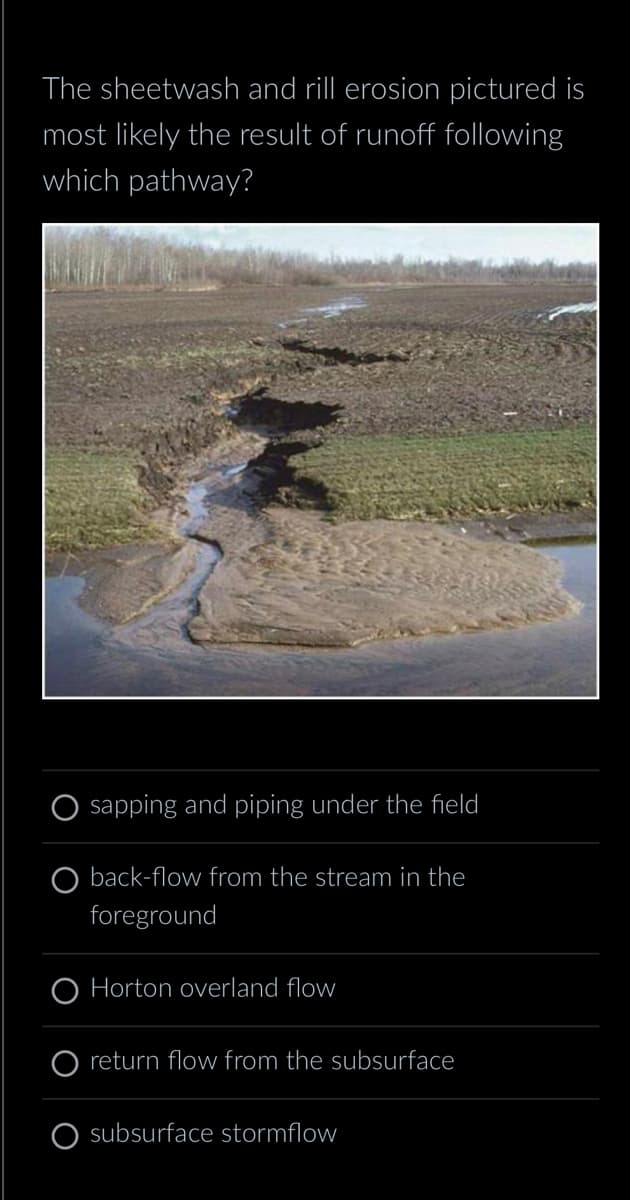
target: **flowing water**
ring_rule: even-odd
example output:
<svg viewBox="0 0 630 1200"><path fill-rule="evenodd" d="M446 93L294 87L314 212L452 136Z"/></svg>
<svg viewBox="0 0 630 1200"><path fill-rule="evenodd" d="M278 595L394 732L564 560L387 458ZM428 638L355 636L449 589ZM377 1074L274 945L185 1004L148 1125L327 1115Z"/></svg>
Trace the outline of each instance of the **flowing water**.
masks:
<svg viewBox="0 0 630 1200"><path fill-rule="evenodd" d="M342 297L327 304L322 306L306 308L302 310L312 315L320 315L328 319L336 317L346 311L367 306L367 302L360 295L353 295Z"/></svg>
<svg viewBox="0 0 630 1200"><path fill-rule="evenodd" d="M560 306L538 314L538 318L548 319L550 322L562 315L567 315L585 313L589 313L597 311L597 302L584 302Z"/></svg>
<svg viewBox="0 0 630 1200"><path fill-rule="evenodd" d="M306 307L300 310L314 317L320 316L326 319L334 318L351 309L366 307L368 302L358 295L352 295L339 298L319 307ZM275 323L277 328L285 329L308 323L308 317L301 317Z"/></svg>

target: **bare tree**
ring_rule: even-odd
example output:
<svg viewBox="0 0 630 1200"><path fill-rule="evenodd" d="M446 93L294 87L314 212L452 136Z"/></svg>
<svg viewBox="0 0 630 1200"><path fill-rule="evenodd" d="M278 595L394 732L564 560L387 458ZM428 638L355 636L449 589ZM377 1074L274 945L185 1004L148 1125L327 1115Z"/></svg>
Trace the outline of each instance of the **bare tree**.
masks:
<svg viewBox="0 0 630 1200"><path fill-rule="evenodd" d="M120 233L103 226L80 230L52 227L45 234L45 277L47 286L99 288L134 286L167 287L202 286L214 281L226 284L262 284L273 287L291 284L322 285L334 283L403 282L523 282L550 281L593 282L596 274L595 264L578 262L560 265L549 259L537 264L521 257L503 264L453 257L443 260L406 260L400 254L390 259L343 259L331 254L325 262L304 253L281 253L251 246L243 250L210 249L201 245L172 243L163 237Z"/></svg>

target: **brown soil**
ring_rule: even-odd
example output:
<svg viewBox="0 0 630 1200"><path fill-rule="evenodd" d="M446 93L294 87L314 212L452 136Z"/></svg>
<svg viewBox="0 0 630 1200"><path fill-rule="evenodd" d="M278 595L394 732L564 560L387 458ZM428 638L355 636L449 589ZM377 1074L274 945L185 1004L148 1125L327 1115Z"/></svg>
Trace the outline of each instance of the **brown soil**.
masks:
<svg viewBox="0 0 630 1200"><path fill-rule="evenodd" d="M177 544L147 543L114 547L110 549L81 555L69 568L69 574L86 574L86 583L81 598L81 606L99 618L115 624L126 623L168 594L184 580L194 565L195 557L195 546L187 541Z"/></svg>
<svg viewBox="0 0 630 1200"><path fill-rule="evenodd" d="M47 296L46 376L48 444L138 446L147 454L170 459L198 448L201 439L212 440L220 422L218 398L268 386L277 399L343 406L333 432L440 431L532 428L594 420L595 374L595 318L589 315L537 320L537 314L556 305L594 299L593 286L545 284L382 288L235 288L203 293L55 293ZM303 313L303 309L327 303L351 291L364 296L368 305L331 319ZM305 319L297 328L279 329L277 322Z"/></svg>
<svg viewBox="0 0 630 1200"><path fill-rule="evenodd" d="M473 537L495 540L499 538L512 542L539 544L553 542L580 541L584 542L594 540L597 533L596 511L592 509L581 509L564 512L543 513L535 512L517 513L504 516L497 514L490 515L485 519L464 519L457 523L445 523L442 527L459 533L464 532Z"/></svg>
<svg viewBox="0 0 630 1200"><path fill-rule="evenodd" d="M350 646L373 639L518 626L533 620L550 620L578 611L580 605L559 586L560 569L556 562L522 546L486 543L418 522L368 521L331 526L315 513L267 509L265 536L218 565L202 590L199 614L189 624L190 635L196 642L246 642L309 646Z"/></svg>

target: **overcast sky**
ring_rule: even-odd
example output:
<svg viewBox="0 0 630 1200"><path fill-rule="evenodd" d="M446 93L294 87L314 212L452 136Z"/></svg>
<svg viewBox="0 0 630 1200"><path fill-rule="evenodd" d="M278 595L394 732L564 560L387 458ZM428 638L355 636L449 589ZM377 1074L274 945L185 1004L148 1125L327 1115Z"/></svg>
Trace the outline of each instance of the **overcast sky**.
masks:
<svg viewBox="0 0 630 1200"><path fill-rule="evenodd" d="M348 223L344 224L282 223L252 223L193 224L172 223L116 225L112 228L142 233L155 232L177 240L200 242L209 246L239 249L250 246L289 251L300 251L326 258L333 254L343 257L389 258L400 253L408 258L445 259L451 256L492 260L499 262L515 258L527 258L535 261L550 258L558 262L579 261L595 261L597 257L597 224L554 224L493 224Z"/></svg>

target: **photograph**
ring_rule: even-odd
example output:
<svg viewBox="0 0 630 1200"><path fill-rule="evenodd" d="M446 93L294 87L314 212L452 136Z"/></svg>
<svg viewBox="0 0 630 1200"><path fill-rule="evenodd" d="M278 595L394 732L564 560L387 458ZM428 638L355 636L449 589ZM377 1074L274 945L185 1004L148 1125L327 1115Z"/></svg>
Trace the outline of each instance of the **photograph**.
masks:
<svg viewBox="0 0 630 1200"><path fill-rule="evenodd" d="M586 223L374 223L62 223L43 226L43 341L44 697L49 698L592 698L597 696L597 516L598 225Z"/></svg>

